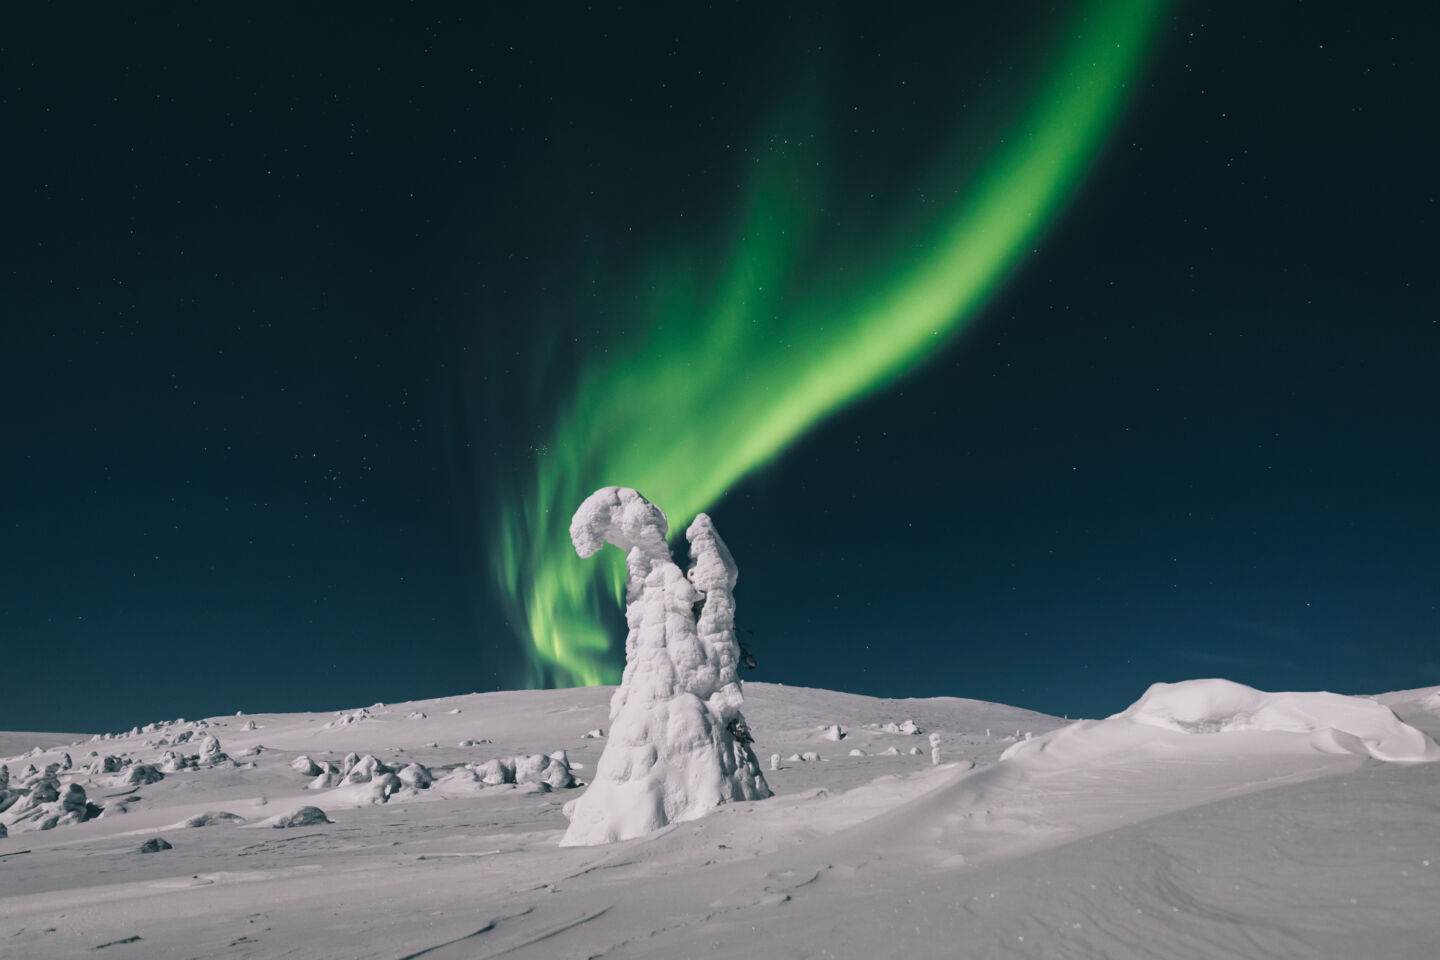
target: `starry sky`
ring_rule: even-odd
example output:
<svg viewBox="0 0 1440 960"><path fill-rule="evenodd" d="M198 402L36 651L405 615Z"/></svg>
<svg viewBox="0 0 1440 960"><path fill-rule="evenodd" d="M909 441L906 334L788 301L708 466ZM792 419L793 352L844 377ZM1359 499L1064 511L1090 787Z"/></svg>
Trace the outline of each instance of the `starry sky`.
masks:
<svg viewBox="0 0 1440 960"><path fill-rule="evenodd" d="M770 175L810 216L767 313L782 331L819 335L811 305L863 297L919 252L1007 138L1023 140L1027 104L1091 5L1025 2L892 11L857 3L500 10L441 4L301 8L83 5L10 12L0 43L1 171L0 309L4 468L0 473L0 729L99 731L178 716L341 707L560 681L536 663L524 604L502 575L506 519L548 509L532 493L547 469L595 487L575 443L587 378L637 355L678 375L704 359L646 337L658 289L720 285L760 177ZM1410 9L1286 1L1267 4L1164 4L1115 116L1056 210L985 297L910 370L829 410L706 506L739 562L738 618L763 680L889 696L963 695L1078 717L1123 710L1152 681L1219 675L1265 688L1372 692L1440 683L1440 375L1437 77L1426 27ZM658 450L725 437L715 425L772 386L741 360L690 435L645 437ZM583 446L622 450L644 430L610 436L598 417ZM612 603L591 624L620 644L624 622Z"/></svg>

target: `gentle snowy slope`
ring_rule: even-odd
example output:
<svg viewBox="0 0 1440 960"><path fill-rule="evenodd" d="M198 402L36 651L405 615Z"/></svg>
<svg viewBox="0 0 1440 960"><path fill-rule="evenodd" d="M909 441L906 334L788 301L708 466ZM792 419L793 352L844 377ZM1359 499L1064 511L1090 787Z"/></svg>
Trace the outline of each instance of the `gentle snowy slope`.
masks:
<svg viewBox="0 0 1440 960"><path fill-rule="evenodd" d="M45 749L59 745L69 745L78 740L88 739L91 734L62 733L21 732L0 731L0 757L11 757L29 752L37 747Z"/></svg>
<svg viewBox="0 0 1440 960"><path fill-rule="evenodd" d="M137 795L126 813L0 839L0 950L27 957L140 957L547 957L1422 957L1440 938L1440 764L1380 762L1354 743L1410 737L1388 713L1349 699L1334 713L1355 729L1324 737L1325 709L1305 731L1234 719L1256 711L1223 689L1180 688L1209 703L1190 731L1124 716L1074 725L1014 708L957 699L894 701L755 683L745 685L746 709L760 757L817 755L765 770L774 798L723 806L709 816L613 845L561 849L561 804L579 790L481 786L461 775L491 759L565 751L577 778L587 778L605 741L584 735L605 725L610 688L473 695L330 714L210 717L205 728L233 759L228 764L176 772L145 786L108 783L119 774L75 777L98 805ZM396 769L417 760L438 779L431 789L402 789L383 804L349 786L317 790L291 765L301 756L339 763L351 750ZM67 748L77 769L91 749L149 763L162 755L161 730ZM1380 697L1421 730L1435 728L1440 712L1431 690ZM334 822L278 830L267 824L306 805L320 806ZM928 738L886 729L939 732L943 764L930 766ZM159 834L174 849L139 855L140 843ZM53 754L8 762L12 772L61 759Z"/></svg>

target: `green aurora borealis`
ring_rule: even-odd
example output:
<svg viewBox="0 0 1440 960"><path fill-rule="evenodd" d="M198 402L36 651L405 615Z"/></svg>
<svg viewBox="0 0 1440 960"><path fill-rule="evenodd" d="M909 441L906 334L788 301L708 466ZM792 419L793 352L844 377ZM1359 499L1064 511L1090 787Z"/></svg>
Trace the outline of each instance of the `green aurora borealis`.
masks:
<svg viewBox="0 0 1440 960"><path fill-rule="evenodd" d="M615 683L621 664L601 620L605 605L618 602L624 561L617 551L602 552L602 564L578 559L568 541L572 510L595 488L613 484L634 487L667 511L672 537L744 476L778 456L813 424L914 369L966 327L1061 210L1106 140L1148 48L1162 4L1151 0L1098 0L1077 20L1012 124L969 152L970 173L954 192L954 200L896 248L858 263L821 263L819 283L796 263L814 264L819 187L795 190L797 164L815 162L799 150L759 166L735 241L713 288L696 290L691 271L670 266L656 270L647 310L608 351L586 358L573 393L563 404L529 485L501 500L496 525L495 568L515 626L529 643L532 686Z"/></svg>

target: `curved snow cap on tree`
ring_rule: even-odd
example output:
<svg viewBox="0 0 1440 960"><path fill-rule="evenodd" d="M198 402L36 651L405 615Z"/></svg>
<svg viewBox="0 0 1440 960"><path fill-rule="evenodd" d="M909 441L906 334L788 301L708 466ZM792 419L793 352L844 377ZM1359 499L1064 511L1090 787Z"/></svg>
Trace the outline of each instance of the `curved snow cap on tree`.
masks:
<svg viewBox="0 0 1440 960"><path fill-rule="evenodd" d="M1440 748L1421 731L1401 721L1391 710L1371 699L1325 692L1266 692L1222 678L1171 683L1154 683L1136 703L1112 717L1188 733L1227 733L1237 731L1261 731L1320 734L1338 750L1367 754L1382 761L1417 762L1440 760Z"/></svg>
<svg viewBox="0 0 1440 960"><path fill-rule="evenodd" d="M631 488L612 486L599 489L586 498L574 515L570 528L571 541L581 558L593 557L608 541L628 554L638 546L648 558L670 560L670 552L666 541L668 521L663 511Z"/></svg>
<svg viewBox="0 0 1440 960"><path fill-rule="evenodd" d="M697 818L725 802L760 799L771 795L744 731L732 589L739 575L734 560L708 516L699 514L687 532L693 561L687 577L670 558L665 513L630 488L606 487L586 498L570 525L572 541L581 556L592 556L607 541L628 553L626 664L621 685L611 701L611 732L587 792L565 807L571 822L561 845L589 845L636 837L671 823Z"/></svg>

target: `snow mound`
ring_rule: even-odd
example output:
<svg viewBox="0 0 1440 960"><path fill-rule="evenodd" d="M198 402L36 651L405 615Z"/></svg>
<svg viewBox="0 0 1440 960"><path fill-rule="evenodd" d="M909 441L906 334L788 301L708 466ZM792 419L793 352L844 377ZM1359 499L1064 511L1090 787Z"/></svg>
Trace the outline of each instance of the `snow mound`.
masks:
<svg viewBox="0 0 1440 960"><path fill-rule="evenodd" d="M397 777L405 786L417 789L428 789L433 782L433 777L428 768L416 762L412 762L398 772Z"/></svg>
<svg viewBox="0 0 1440 960"><path fill-rule="evenodd" d="M19 791L6 790L0 791L0 811L3 815L0 825L18 832L51 830L58 826L81 823L98 817L103 810L88 801L85 791L80 784L72 782L62 786L56 776L57 764L50 764L44 774Z"/></svg>
<svg viewBox="0 0 1440 960"><path fill-rule="evenodd" d="M1267 693L1223 678L1153 684L1135 704L1111 717L1192 734L1222 734L1240 731L1260 731L1310 734L1315 745L1326 752L1364 753L1378 760L1396 762L1425 762L1440 759L1440 748L1423 733L1398 719L1392 711L1371 699L1324 692L1289 692Z"/></svg>
<svg viewBox="0 0 1440 960"><path fill-rule="evenodd" d="M291 764L291 768L302 776L309 777L314 777L322 774L322 768L317 764L307 755L302 754L294 759Z"/></svg>
<svg viewBox="0 0 1440 960"><path fill-rule="evenodd" d="M352 785L370 782L374 779L394 772L390 767L384 764L372 755L368 754L353 762L346 758L346 769L341 785Z"/></svg>
<svg viewBox="0 0 1440 960"><path fill-rule="evenodd" d="M491 785L486 784L475 771L466 767L459 767L433 781L431 788L442 794L451 795L474 795L490 789Z"/></svg>
<svg viewBox="0 0 1440 960"><path fill-rule="evenodd" d="M1011 745L1000 760L1028 768L1045 769L1126 762L1142 756L1197 759L1204 757L1227 763L1257 758L1326 754L1350 754L1393 762L1424 762L1440 760L1440 748L1424 733L1398 719L1389 709L1371 699L1320 692L1267 693L1228 680L1209 679L1153 684L1135 704L1105 720L1085 720Z"/></svg>
<svg viewBox="0 0 1440 960"><path fill-rule="evenodd" d="M173 751L166 750L161 756L158 762L158 769L163 773L175 773L195 767L195 757L182 756Z"/></svg>
<svg viewBox="0 0 1440 960"><path fill-rule="evenodd" d="M129 769L125 776L123 781L126 785L139 786L157 782L164 778L163 774L155 765L143 764L136 764Z"/></svg>
<svg viewBox="0 0 1440 960"><path fill-rule="evenodd" d="M68 813L73 812L84 813L87 807L87 799L85 791L80 784L72 782L66 786L65 792L58 798L63 810Z"/></svg>
<svg viewBox="0 0 1440 960"><path fill-rule="evenodd" d="M368 708L361 708L360 710L350 713L338 712L335 719L323 724L322 729L333 729L350 725L372 719Z"/></svg>
<svg viewBox="0 0 1440 960"><path fill-rule="evenodd" d="M877 729L885 733L909 735L918 735L923 732L913 719L908 719L898 724L893 721L878 725Z"/></svg>
<svg viewBox="0 0 1440 960"><path fill-rule="evenodd" d="M326 802L344 806L358 806L383 804L407 788L395 773L387 769L364 781L347 781L328 794ZM312 789L320 788L317 777L317 783L312 785Z"/></svg>
<svg viewBox="0 0 1440 960"><path fill-rule="evenodd" d="M575 786L567 761L550 755L524 755L512 758L515 780L516 784L544 783L549 787L555 789L563 789Z"/></svg>
<svg viewBox="0 0 1440 960"><path fill-rule="evenodd" d="M496 758L477 765L474 769L481 781L489 785L497 785L515 782L515 766L513 760L507 761Z"/></svg>

